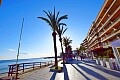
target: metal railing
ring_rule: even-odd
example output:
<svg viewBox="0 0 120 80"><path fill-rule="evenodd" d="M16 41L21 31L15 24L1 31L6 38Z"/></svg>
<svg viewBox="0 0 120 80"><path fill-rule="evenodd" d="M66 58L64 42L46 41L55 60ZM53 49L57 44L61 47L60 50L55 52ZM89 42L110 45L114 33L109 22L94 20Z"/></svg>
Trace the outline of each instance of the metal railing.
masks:
<svg viewBox="0 0 120 80"><path fill-rule="evenodd" d="M30 70L34 70L40 68L50 65L54 63L54 61L50 60L52 61L42 62L38 62L24 63L20 63L16 65L16 64L9 65L8 77L9 76L15 76L16 80L18 78L18 74L20 74L20 72L23 73L30 69Z"/></svg>

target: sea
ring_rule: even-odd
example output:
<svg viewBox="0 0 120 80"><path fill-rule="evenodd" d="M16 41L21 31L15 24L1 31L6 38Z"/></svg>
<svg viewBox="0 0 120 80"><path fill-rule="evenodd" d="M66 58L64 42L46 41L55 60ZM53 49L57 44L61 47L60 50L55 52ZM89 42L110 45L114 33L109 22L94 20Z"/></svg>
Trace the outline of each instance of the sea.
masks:
<svg viewBox="0 0 120 80"><path fill-rule="evenodd" d="M2 74L8 72L9 66L7 65L16 64L16 59L11 59L13 60L0 60L0 74ZM38 62L43 62L52 61L50 60L54 61L54 58L31 58L29 59L20 59L19 58L18 63L25 63Z"/></svg>

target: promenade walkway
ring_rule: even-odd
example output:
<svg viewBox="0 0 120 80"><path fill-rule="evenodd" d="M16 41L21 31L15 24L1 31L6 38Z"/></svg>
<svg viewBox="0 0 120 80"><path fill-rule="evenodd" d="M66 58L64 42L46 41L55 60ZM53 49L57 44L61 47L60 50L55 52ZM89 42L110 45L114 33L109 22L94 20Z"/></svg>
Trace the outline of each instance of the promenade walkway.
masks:
<svg viewBox="0 0 120 80"><path fill-rule="evenodd" d="M99 66L101 65L96 65L94 60L86 59L82 61L80 60L75 60L71 61L67 64L64 65L59 62L59 66L63 66L64 67L62 72L61 73L53 72L50 71L50 66L46 67L42 69L37 70L23 74L19 76L20 79L18 80L120 80L120 71L112 70L108 69L105 67Z"/></svg>

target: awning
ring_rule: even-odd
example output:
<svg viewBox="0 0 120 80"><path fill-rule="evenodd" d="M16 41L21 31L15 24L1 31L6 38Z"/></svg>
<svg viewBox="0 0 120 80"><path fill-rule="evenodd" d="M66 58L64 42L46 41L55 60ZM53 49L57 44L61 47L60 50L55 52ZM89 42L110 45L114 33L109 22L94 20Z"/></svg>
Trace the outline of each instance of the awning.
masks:
<svg viewBox="0 0 120 80"><path fill-rule="evenodd" d="M112 49L112 47L98 47L90 51L95 52L99 52L104 51L110 49Z"/></svg>
<svg viewBox="0 0 120 80"><path fill-rule="evenodd" d="M99 52L104 50L106 49L102 47L98 47L90 51L95 52Z"/></svg>
<svg viewBox="0 0 120 80"><path fill-rule="evenodd" d="M120 39L112 42L111 41L111 46L114 47L120 47Z"/></svg>

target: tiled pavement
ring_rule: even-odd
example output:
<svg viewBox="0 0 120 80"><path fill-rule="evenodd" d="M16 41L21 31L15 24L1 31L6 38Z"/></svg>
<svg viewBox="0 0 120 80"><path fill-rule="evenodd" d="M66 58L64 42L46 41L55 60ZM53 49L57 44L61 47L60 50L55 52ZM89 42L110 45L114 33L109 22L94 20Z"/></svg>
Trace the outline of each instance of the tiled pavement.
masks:
<svg viewBox="0 0 120 80"><path fill-rule="evenodd" d="M82 61L78 60L74 60L69 62L69 64L65 64L65 65L60 64L61 62L60 63L59 61L59 66L63 66L64 68L63 67L63 72L59 73L54 72L50 72L50 67L45 67L45 68L30 72L24 74L19 76L20 79L18 80L120 80L120 71L111 70L106 68L107 67L103 67L99 65L96 65L94 60L93 60L86 59Z"/></svg>

